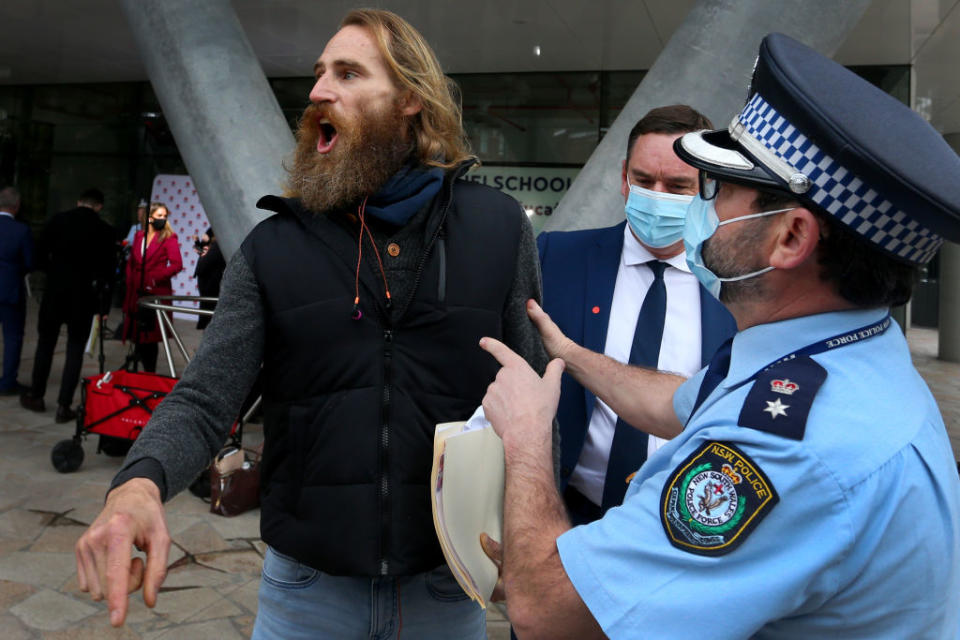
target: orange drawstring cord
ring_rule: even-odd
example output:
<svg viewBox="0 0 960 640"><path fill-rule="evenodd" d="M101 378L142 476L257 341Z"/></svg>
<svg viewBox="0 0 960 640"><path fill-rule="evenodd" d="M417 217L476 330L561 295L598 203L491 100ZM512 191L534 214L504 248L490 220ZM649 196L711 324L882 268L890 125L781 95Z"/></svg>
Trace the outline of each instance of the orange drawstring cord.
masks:
<svg viewBox="0 0 960 640"><path fill-rule="evenodd" d="M362 257L362 244L365 231L374 250L383 281L385 290L385 295L387 302L387 308L391 308L392 300L381 257L375 243L369 228L365 223L365 207L368 199L365 197L358 209L359 216L361 227L358 240L358 258L355 276L355 295L352 319L357 320L361 319L363 314L359 306L359 274Z"/></svg>

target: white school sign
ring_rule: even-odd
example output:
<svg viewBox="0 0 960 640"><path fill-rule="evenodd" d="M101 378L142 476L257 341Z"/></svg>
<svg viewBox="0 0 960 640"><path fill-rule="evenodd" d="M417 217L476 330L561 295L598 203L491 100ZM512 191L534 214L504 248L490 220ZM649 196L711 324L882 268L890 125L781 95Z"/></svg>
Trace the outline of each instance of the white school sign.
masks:
<svg viewBox="0 0 960 640"><path fill-rule="evenodd" d="M579 172L580 168L566 168L523 166L481 166L466 174L465 179L484 184L496 188L513 197L518 201L530 217L535 233L539 232L566 192Z"/></svg>

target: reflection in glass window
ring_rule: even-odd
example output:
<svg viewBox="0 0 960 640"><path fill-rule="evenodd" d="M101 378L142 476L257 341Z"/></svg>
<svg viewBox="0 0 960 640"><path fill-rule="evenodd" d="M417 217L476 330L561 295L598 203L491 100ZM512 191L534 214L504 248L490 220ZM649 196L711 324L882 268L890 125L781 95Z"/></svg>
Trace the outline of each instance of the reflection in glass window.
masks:
<svg viewBox="0 0 960 640"><path fill-rule="evenodd" d="M483 162L496 164L581 165L586 162L606 128L619 111L642 77L642 72L571 72L566 73L462 74L452 76L460 87L463 98L464 125L475 151Z"/></svg>

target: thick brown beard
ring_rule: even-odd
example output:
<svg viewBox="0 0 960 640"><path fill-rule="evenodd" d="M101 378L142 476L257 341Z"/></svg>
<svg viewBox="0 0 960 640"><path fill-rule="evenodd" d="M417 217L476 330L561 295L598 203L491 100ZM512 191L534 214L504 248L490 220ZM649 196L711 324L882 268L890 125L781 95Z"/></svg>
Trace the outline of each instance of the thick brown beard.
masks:
<svg viewBox="0 0 960 640"><path fill-rule="evenodd" d="M319 154L316 149L318 134L317 116L323 111L311 104L304 112L296 135L297 144L286 187L288 194L301 200L307 209L317 212L348 208L358 204L364 197L372 195L406 162L412 151L408 132L409 120L394 106L379 112L361 108L359 116L354 122L336 121L338 140L333 150L326 154Z"/></svg>

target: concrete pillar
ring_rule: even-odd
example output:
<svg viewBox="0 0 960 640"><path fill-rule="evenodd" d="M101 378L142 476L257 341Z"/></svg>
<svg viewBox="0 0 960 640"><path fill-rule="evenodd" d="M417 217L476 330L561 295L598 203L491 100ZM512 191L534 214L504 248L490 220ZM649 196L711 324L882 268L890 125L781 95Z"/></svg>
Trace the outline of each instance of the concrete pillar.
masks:
<svg viewBox="0 0 960 640"><path fill-rule="evenodd" d="M267 215L254 207L261 195L279 192L285 177L281 162L293 150L293 137L248 40L228 0L125 0L121 2L152 84L203 205L227 257L235 251L251 228Z"/></svg>
<svg viewBox="0 0 960 640"><path fill-rule="evenodd" d="M697 0L654 64L594 152L545 226L545 230L565 230L609 226L624 220L623 199L619 191L621 166L630 129L650 108L675 103L687 103L709 116L717 127L725 127L744 104L759 43L766 34L777 31L790 35L826 55L832 56L870 4L870 0L777 0Z"/></svg>
<svg viewBox="0 0 960 640"><path fill-rule="evenodd" d="M960 245L946 241L940 250L939 303L938 325L939 335L938 358L950 362L960 362Z"/></svg>
<svg viewBox="0 0 960 640"><path fill-rule="evenodd" d="M960 362L960 246L946 241L939 252L940 265L939 280L939 312L938 317L939 339L938 355L939 359L952 362ZM945 141L960 155L960 132L944 134Z"/></svg>

